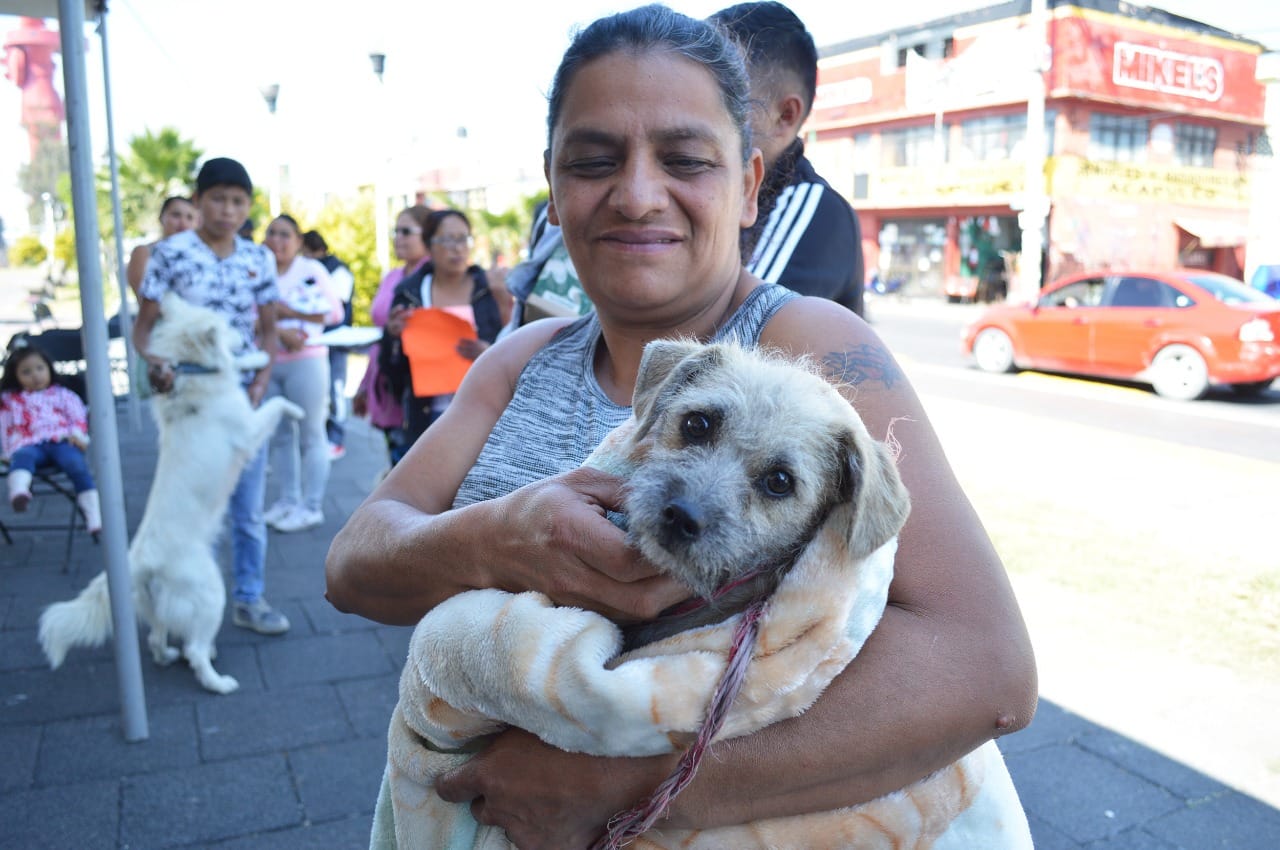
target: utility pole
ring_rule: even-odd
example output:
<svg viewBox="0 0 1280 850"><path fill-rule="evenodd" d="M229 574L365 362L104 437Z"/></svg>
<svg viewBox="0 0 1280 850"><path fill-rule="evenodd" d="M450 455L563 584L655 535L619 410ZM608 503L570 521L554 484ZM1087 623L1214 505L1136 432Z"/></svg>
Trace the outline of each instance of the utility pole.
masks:
<svg viewBox="0 0 1280 850"><path fill-rule="evenodd" d="M376 158L377 166L374 182L375 208L376 255L380 269L380 274L385 275L391 268L391 262L389 245L391 241L391 223L389 207L390 200L387 192L390 168L390 158L388 144L385 137L380 137L380 143L383 147ZM383 80L385 70L386 54L379 50L374 50L368 55L378 84L378 103L384 115L387 101Z"/></svg>
<svg viewBox="0 0 1280 850"><path fill-rule="evenodd" d="M1008 300L1016 303L1035 301L1042 283L1041 276L1046 222L1049 210L1049 198L1045 190L1045 92L1044 73L1051 65L1045 36L1048 20L1046 0L1032 0L1028 26L1030 33L1027 78L1028 83L1027 122L1024 145L1025 153L1024 204L1018 218L1022 236L1018 281Z"/></svg>
<svg viewBox="0 0 1280 850"><path fill-rule="evenodd" d="M1245 282L1250 284L1259 266L1280 264L1280 248L1276 244L1276 236L1280 223L1280 170L1276 164L1275 147L1280 138L1280 52L1272 51L1257 56L1255 79L1265 87L1264 115L1265 133L1250 153L1250 204L1248 237L1246 252Z"/></svg>
<svg viewBox="0 0 1280 850"><path fill-rule="evenodd" d="M280 86L277 82L260 87L260 92L267 107L270 119L273 138L271 142L272 156L272 170L269 188L269 200L270 214L274 217L280 215L282 202L281 157L282 146L280 142L279 124L276 118Z"/></svg>

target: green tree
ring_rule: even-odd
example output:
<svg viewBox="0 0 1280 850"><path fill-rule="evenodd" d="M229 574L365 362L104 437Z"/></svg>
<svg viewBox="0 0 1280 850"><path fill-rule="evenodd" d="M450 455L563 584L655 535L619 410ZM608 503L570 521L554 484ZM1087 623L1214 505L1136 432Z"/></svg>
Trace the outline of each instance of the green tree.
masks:
<svg viewBox="0 0 1280 850"><path fill-rule="evenodd" d="M173 195L190 195L193 190L196 167L205 152L191 140L183 138L173 127L165 127L155 133L150 130L129 139L127 151L119 158L119 188L122 224L125 236L138 237L157 230L160 207L166 197ZM111 212L109 163L105 163L98 175L99 211L105 211L105 221L99 221L103 238L114 235L113 217Z"/></svg>
<svg viewBox="0 0 1280 850"><path fill-rule="evenodd" d="M40 140L30 164L21 166L19 170L19 187L30 197L29 216L33 223L43 225L45 217L44 193L59 197L59 185L65 179L69 187L69 153L66 144L60 140L45 138ZM64 200L66 210L70 211L69 196Z"/></svg>
<svg viewBox="0 0 1280 850"><path fill-rule="evenodd" d="M309 226L301 223L304 230L315 229L324 237L332 253L348 265L355 280L353 299L353 323L357 325L372 325L369 310L383 273L378 264L376 253L377 237L375 218L375 203L372 190L363 190L353 198L331 200Z"/></svg>

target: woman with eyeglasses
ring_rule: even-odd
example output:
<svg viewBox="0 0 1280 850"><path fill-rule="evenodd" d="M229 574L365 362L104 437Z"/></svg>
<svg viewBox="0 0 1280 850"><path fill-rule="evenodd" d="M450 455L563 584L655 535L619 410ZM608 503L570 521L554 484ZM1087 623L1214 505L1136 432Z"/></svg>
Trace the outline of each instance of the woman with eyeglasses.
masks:
<svg viewBox="0 0 1280 850"><path fill-rule="evenodd" d="M370 308L371 321L378 327L385 327L396 287L407 276L414 274L428 261L430 256L424 232L431 210L423 205L415 205L404 210L398 215L391 233L395 257L404 264L387 272L381 281ZM378 367L380 344L375 344L368 350L368 366L352 401L352 411L357 416L368 416L371 423L383 433L387 446L389 463L393 466L408 448L404 436L402 402Z"/></svg>
<svg viewBox="0 0 1280 850"><path fill-rule="evenodd" d="M473 361L493 343L503 324L500 308L483 269L470 261L474 244L469 219L459 209L434 210L428 215L423 234L432 258L416 272L404 278L395 289L380 351L379 366L404 404L405 452L445 410L452 399L452 394L426 397L414 395L408 359L403 352L401 337L406 322L414 309L438 308L464 319L476 330L478 338L461 340L457 347L458 354Z"/></svg>

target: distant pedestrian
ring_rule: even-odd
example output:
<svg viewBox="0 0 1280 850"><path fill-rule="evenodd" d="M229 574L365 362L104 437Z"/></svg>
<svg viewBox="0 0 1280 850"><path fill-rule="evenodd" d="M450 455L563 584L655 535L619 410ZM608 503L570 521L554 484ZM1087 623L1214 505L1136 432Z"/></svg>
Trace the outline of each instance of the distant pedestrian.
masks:
<svg viewBox="0 0 1280 850"><path fill-rule="evenodd" d="M266 523L279 532L301 531L323 524L322 503L331 463L325 429L331 389L327 346L312 344L326 326L342 319L342 306L339 296L333 291L326 268L320 262L302 254L303 238L295 218L283 213L268 223L264 243L275 257L280 299L276 306L280 346L275 355L267 396L283 396L306 411L302 421L282 420L271 440L270 461L273 477L279 481L279 499L265 513Z"/></svg>
<svg viewBox="0 0 1280 850"><path fill-rule="evenodd" d="M501 312L483 269L469 260L474 243L468 217L457 209L432 210L422 234L431 248L431 259L412 275L405 277L396 288L380 348L379 367L390 380L391 387L403 401L406 450L442 415L452 401L453 393L428 396L415 394L411 365L402 345L401 334L412 313L423 308L436 308L464 320L476 333L475 338L463 339L457 346L457 355L473 361L494 342L502 326Z"/></svg>
<svg viewBox="0 0 1280 850"><path fill-rule="evenodd" d="M190 198L183 196L172 196L164 200L160 210L159 220L161 225L160 239L144 245L139 245L131 252L126 271L127 282L136 296L150 258L152 248L161 240L180 232L190 230L196 227L198 222L198 213Z"/></svg>
<svg viewBox="0 0 1280 850"><path fill-rule="evenodd" d="M348 412L346 388L349 348L329 345L330 389L328 418L326 422L326 430L331 460L337 460L345 455L345 422ZM312 229L303 235L303 254L321 263L329 273L331 288L343 304L343 315L341 321L324 327L328 331L350 325L352 321L352 301L354 290L354 277L348 265L332 254L326 241L318 231Z"/></svg>
<svg viewBox="0 0 1280 850"><path fill-rule="evenodd" d="M372 425L382 431L386 441L389 464L394 465L409 447L405 437L403 406L399 395L392 390L387 376L383 374L379 366L381 343L376 343L368 350L368 366L352 402L353 414L363 417L367 415ZM392 233L395 256L404 264L387 272L381 280L370 308L371 319L374 325L384 328L388 320L393 294L401 281L421 268L429 259L430 255L424 232L431 210L422 204L404 209L397 217Z"/></svg>

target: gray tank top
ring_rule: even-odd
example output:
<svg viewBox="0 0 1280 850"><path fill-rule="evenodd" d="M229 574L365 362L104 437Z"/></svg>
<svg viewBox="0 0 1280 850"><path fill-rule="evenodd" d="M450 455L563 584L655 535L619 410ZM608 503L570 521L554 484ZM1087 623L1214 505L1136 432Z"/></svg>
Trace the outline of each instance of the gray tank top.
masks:
<svg viewBox="0 0 1280 850"><path fill-rule="evenodd" d="M498 497L532 482L577 468L611 430L631 416L631 408L613 403L598 385L592 367L601 332L594 312L563 329L529 360L519 376L513 398L493 429L481 453L461 485L453 503L455 508ZM756 345L764 327L782 305L798 295L781 285L767 284L754 289L711 341Z"/></svg>

